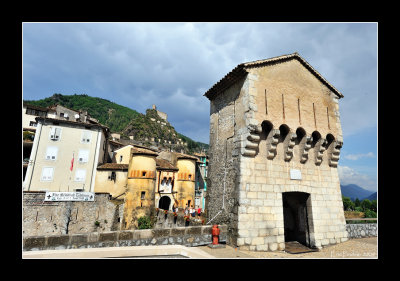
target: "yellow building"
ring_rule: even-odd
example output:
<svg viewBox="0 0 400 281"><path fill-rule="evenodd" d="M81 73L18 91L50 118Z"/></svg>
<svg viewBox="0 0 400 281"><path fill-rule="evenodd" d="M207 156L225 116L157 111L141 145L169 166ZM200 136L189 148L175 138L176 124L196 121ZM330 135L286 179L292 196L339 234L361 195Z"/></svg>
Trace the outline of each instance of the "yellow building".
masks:
<svg viewBox="0 0 400 281"><path fill-rule="evenodd" d="M97 171L95 181L95 186L94 191L97 192L109 193L114 199L124 199L127 184L127 180L128 168L129 164L106 163L97 167Z"/></svg>
<svg viewBox="0 0 400 281"><path fill-rule="evenodd" d="M124 209L122 229L128 229L137 228L137 219L143 216L151 216L152 212L154 209L154 194L156 179L156 158L159 154L152 150L143 148L132 147L130 161L128 169L126 193L125 194Z"/></svg>
<svg viewBox="0 0 400 281"><path fill-rule="evenodd" d="M151 149L145 147L134 145L128 145L114 151L112 159L115 163L106 163L98 166L96 175L95 192L109 192L113 198L124 199L124 209L122 229L134 229L138 227L137 220L143 216L151 216L155 214L155 208L172 211L174 204L182 210L187 206L194 206L195 192L196 157L184 154L164 151L158 153Z"/></svg>

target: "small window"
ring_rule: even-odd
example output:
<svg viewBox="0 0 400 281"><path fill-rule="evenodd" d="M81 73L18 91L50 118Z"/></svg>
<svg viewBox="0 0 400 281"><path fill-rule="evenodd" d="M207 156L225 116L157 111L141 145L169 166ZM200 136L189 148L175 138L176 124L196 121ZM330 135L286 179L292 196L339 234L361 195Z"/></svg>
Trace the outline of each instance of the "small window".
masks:
<svg viewBox="0 0 400 281"><path fill-rule="evenodd" d="M60 113L60 117L64 117L64 113Z"/></svg>
<svg viewBox="0 0 400 281"><path fill-rule="evenodd" d="M86 163L88 162L89 154L89 150L79 150L78 159L80 163Z"/></svg>
<svg viewBox="0 0 400 281"><path fill-rule="evenodd" d="M57 141L60 140L61 130L61 129L62 128L52 127L50 131L50 139L53 140Z"/></svg>
<svg viewBox="0 0 400 281"><path fill-rule="evenodd" d="M42 170L41 181L51 181L53 180L54 168L52 167L44 167Z"/></svg>
<svg viewBox="0 0 400 281"><path fill-rule="evenodd" d="M146 177L146 172L144 172L146 171L142 172L142 177Z"/></svg>
<svg viewBox="0 0 400 281"><path fill-rule="evenodd" d="M84 182L86 177L86 170L82 169L77 169L75 173L75 181L80 182Z"/></svg>
<svg viewBox="0 0 400 281"><path fill-rule="evenodd" d="M46 150L46 154L45 159L48 160L56 160L57 158L57 156L58 148L54 146L48 146Z"/></svg>
<svg viewBox="0 0 400 281"><path fill-rule="evenodd" d="M142 191L141 194L141 198L142 200L145 199L145 191Z"/></svg>
<svg viewBox="0 0 400 281"><path fill-rule="evenodd" d="M189 180L191 180L192 176L190 173L188 176Z"/></svg>
<svg viewBox="0 0 400 281"><path fill-rule="evenodd" d="M108 180L112 180L115 181L116 179L116 172L115 171L111 171L108 176Z"/></svg>
<svg viewBox="0 0 400 281"><path fill-rule="evenodd" d="M31 121L30 120L29 126L33 127L37 127L37 122Z"/></svg>
<svg viewBox="0 0 400 281"><path fill-rule="evenodd" d="M90 143L91 139L91 136L92 132L87 130L85 130L84 132L83 130L81 141L81 143Z"/></svg>
<svg viewBox="0 0 400 281"><path fill-rule="evenodd" d="M122 162L123 156L121 154L120 158L120 162Z"/></svg>

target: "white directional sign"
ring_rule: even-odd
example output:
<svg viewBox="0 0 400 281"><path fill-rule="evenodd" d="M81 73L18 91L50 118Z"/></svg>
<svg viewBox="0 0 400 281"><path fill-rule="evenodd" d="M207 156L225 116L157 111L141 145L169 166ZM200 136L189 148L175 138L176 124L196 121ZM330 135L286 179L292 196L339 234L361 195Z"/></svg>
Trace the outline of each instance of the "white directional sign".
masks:
<svg viewBox="0 0 400 281"><path fill-rule="evenodd" d="M290 169L290 179L295 180L300 180L302 179L301 175L301 171L296 169Z"/></svg>
<svg viewBox="0 0 400 281"><path fill-rule="evenodd" d="M45 198L44 201L94 201L94 196L96 195L92 192L46 192Z"/></svg>

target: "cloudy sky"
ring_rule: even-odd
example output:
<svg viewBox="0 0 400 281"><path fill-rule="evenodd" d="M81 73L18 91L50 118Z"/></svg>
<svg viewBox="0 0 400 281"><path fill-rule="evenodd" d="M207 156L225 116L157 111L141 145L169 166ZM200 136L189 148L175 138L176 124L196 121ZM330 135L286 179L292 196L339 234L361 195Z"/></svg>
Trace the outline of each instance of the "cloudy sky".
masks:
<svg viewBox="0 0 400 281"><path fill-rule="evenodd" d="M342 184L354 183L370 190L376 190L377 184L377 44L378 28L376 23L255 23L251 22L229 23L195 23L178 22L174 23L23 23L23 100L37 100L59 93L66 95L85 93L90 96L100 97L136 110L142 113L154 103L160 111L168 113L168 120L178 132L205 143L209 143L209 100L202 95L238 64L297 52L345 96L339 102L344 141L338 168Z"/></svg>

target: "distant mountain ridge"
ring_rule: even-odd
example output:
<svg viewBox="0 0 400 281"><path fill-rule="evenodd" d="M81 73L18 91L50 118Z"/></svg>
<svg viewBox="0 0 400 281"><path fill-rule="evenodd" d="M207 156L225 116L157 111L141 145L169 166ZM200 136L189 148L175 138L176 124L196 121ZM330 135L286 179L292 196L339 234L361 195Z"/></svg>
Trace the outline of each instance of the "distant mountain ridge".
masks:
<svg viewBox="0 0 400 281"><path fill-rule="evenodd" d="M377 192L372 193L370 196L369 196L363 199L367 199L371 201L373 200L377 200Z"/></svg>
<svg viewBox="0 0 400 281"><path fill-rule="evenodd" d="M376 192L366 190L359 186L355 184L349 184L347 185L340 185L342 194L342 196L349 197L353 201L357 198L360 200L367 199L372 200L367 197L369 197L373 195L374 193L376 198Z"/></svg>
<svg viewBox="0 0 400 281"><path fill-rule="evenodd" d="M129 136L133 136L135 141L143 142L143 145L153 145L149 142L153 139L159 146L166 147L173 145L179 151L182 149L186 153L200 152L204 150L208 150L209 145L207 144L195 141L188 137L177 132L170 123L162 119L157 115L156 111L152 109L148 109L144 115L135 110L98 97L92 97L85 94L64 95L57 93L52 96L39 100L24 100L24 103L44 107L48 107L57 104L75 110L86 110L90 116L96 119L102 124L110 128L111 133L121 133L121 139L129 140ZM186 145L179 145L186 142Z"/></svg>

